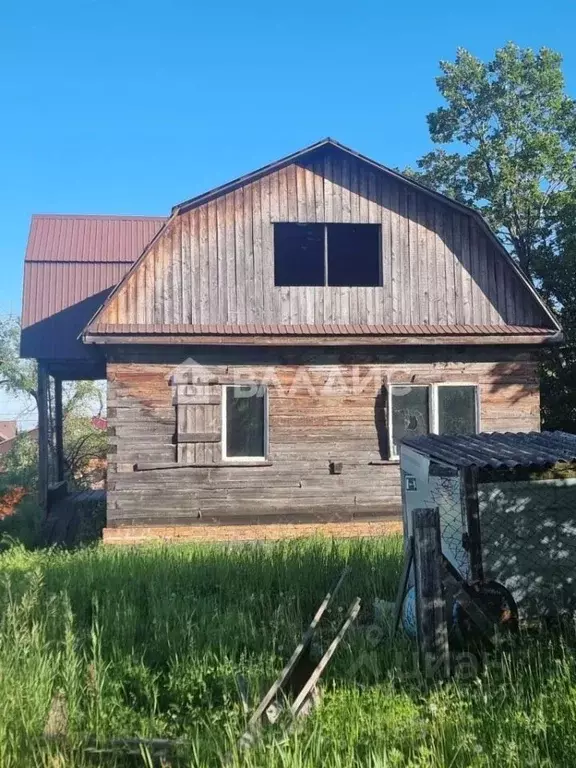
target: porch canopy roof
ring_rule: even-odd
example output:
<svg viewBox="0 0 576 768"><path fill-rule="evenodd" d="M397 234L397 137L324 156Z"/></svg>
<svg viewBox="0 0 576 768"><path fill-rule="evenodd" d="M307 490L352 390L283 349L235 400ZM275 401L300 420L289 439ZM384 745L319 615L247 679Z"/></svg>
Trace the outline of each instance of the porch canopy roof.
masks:
<svg viewBox="0 0 576 768"><path fill-rule="evenodd" d="M52 373L60 374L67 379L92 379L105 377L102 352L93 346L83 344L79 337L84 327L164 223L165 219L160 217L123 216L71 215L41 214L32 217L24 268L21 349L21 356L46 361Z"/></svg>

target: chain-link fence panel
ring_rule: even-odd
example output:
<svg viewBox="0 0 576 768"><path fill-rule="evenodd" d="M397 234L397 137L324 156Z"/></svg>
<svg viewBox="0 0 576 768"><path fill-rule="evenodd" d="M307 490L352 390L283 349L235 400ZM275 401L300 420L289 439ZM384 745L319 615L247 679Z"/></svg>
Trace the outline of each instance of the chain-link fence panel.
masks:
<svg viewBox="0 0 576 768"><path fill-rule="evenodd" d="M576 478L564 479L553 479L487 482L478 484L482 560L485 580L492 579L504 584L512 594L524 619L576 609Z"/></svg>

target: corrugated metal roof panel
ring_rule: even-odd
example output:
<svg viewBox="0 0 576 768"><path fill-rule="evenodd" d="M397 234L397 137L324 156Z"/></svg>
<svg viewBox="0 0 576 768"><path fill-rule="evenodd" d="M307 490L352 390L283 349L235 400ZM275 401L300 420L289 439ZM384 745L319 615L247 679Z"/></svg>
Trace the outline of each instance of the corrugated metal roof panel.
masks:
<svg viewBox="0 0 576 768"><path fill-rule="evenodd" d="M49 215L33 215L24 269L21 352L24 357L64 359L85 359L94 355L94 350L86 349L77 337L112 289L122 278L166 220L156 217Z"/></svg>
<svg viewBox="0 0 576 768"><path fill-rule="evenodd" d="M454 436L433 434L402 439L402 444L431 457L459 467L468 467L496 469L541 467L546 468L560 462L576 462L576 435L558 431L559 432L499 433L481 433L473 435L458 435Z"/></svg>
<svg viewBox="0 0 576 768"><path fill-rule="evenodd" d="M37 358L72 359L85 358L93 354L77 338L89 320L130 266L130 262L87 263L29 262L25 264L21 344L21 354L25 357Z"/></svg>
<svg viewBox="0 0 576 768"><path fill-rule="evenodd" d="M188 325L174 324L105 324L101 323L89 329L89 334L100 335L227 335L233 336L244 335L250 336L257 335L272 336L276 335L345 336L366 335L381 336L451 336L518 335L551 336L556 332L552 329L517 326L439 326L435 325L425 326L371 325L339 325L335 324L299 325L274 324L263 326L259 324L227 324L223 325L205 324L192 324Z"/></svg>
<svg viewBox="0 0 576 768"><path fill-rule="evenodd" d="M30 232L25 261L88 262L126 262L133 263L165 222L165 217L67 215L37 214L32 216Z"/></svg>
<svg viewBox="0 0 576 768"><path fill-rule="evenodd" d="M50 262L46 263L27 262L24 271L24 288L22 322L22 327L26 328L48 317L63 311L94 295L109 291L123 276L130 266L128 262L88 263L83 264Z"/></svg>

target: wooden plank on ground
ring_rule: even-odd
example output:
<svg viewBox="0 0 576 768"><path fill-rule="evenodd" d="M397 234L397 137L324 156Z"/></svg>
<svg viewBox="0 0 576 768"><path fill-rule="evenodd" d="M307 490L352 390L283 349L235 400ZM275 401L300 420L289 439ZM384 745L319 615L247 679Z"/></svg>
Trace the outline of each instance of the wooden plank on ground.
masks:
<svg viewBox="0 0 576 768"><path fill-rule="evenodd" d="M336 650L341 641L360 611L361 603L360 597L356 597L350 606L343 622L337 634L324 654L310 677L291 706L291 711L292 715L297 716L300 714L308 698L314 689L320 677Z"/></svg>
<svg viewBox="0 0 576 768"><path fill-rule="evenodd" d="M322 617L333 601L351 569L347 566L342 572L334 586L326 595L292 655L280 674L263 698L249 721L247 729L239 740L239 746L246 747L253 745L254 731L259 725L267 709L281 691L284 684L289 677L298 662L309 646L320 621Z"/></svg>

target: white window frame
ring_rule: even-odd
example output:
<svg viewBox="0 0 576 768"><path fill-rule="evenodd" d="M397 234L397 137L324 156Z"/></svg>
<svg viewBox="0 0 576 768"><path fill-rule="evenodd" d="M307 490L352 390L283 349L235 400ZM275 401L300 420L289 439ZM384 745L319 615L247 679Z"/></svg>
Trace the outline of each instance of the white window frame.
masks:
<svg viewBox="0 0 576 768"><path fill-rule="evenodd" d="M476 433L481 432L480 389L479 383L454 381L446 381L429 384L408 383L396 382L388 385L387 390L388 434L388 438L389 456L390 460L399 461L399 456L394 449L392 422L392 392L395 387L423 388L428 390L429 424L429 434L438 434L439 430L439 414L438 391L440 387L450 386L451 387L473 387L475 390L475 410L476 420L475 429Z"/></svg>
<svg viewBox="0 0 576 768"><path fill-rule="evenodd" d="M430 385L432 390L431 394L432 402L431 414L432 424L431 432L435 434L439 434L439 411L438 392L440 387L471 387L475 389L475 433L481 432L480 417L480 389L478 384L469 382L449 381L435 383Z"/></svg>
<svg viewBox="0 0 576 768"><path fill-rule="evenodd" d="M388 408L388 431L389 453L389 458L392 460L399 460L399 454L395 452L394 447L392 423L392 417L393 413L392 408L392 393L394 388L406 387L411 388L419 388L427 390L428 394L429 424L429 430L430 428L430 423L433 419L432 414L432 403L430 391L430 385L426 384L404 383L395 383L388 385L387 410Z"/></svg>
<svg viewBox="0 0 576 768"><path fill-rule="evenodd" d="M269 450L269 432L268 428L269 420L269 407L268 386L251 382L243 381L235 383L222 385L221 400L222 458L222 462L248 464L267 461ZM264 390L264 456L227 456L227 390L236 387L252 387L262 387Z"/></svg>

